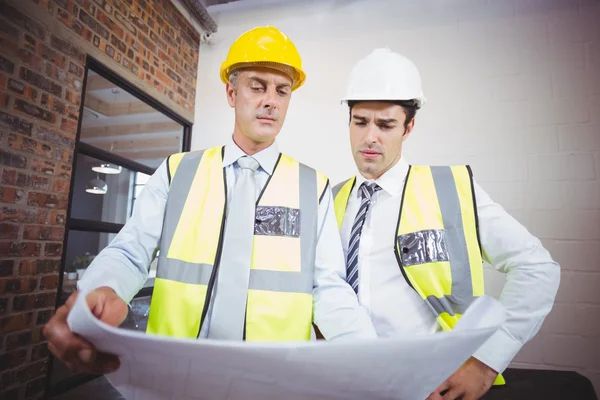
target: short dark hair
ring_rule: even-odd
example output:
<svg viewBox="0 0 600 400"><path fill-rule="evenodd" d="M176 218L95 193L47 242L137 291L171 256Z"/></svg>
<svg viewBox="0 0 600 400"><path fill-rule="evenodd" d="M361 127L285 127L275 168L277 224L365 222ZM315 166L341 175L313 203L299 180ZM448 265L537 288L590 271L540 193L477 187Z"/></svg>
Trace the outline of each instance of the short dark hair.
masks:
<svg viewBox="0 0 600 400"><path fill-rule="evenodd" d="M408 126L414 118L419 107L417 102L413 100L382 100L382 102L388 103L400 106L404 109L406 115L406 119L404 123L404 127L407 128ZM351 117L352 109L356 104L369 101L370 102L377 100L367 100L363 101L359 100L350 100L347 102L349 109L349 117L351 121Z"/></svg>

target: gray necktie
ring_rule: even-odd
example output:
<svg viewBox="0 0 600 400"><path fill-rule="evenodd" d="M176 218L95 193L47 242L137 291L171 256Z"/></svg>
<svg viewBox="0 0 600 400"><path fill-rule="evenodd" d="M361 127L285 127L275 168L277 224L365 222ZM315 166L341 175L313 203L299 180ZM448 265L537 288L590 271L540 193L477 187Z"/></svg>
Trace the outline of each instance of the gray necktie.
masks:
<svg viewBox="0 0 600 400"><path fill-rule="evenodd" d="M260 164L252 157L244 156L236 161L241 169L229 204L224 235L223 249L217 279L214 302L208 335L209 339L242 340L244 329L246 305L253 245L253 240L256 205L256 191L255 172Z"/></svg>

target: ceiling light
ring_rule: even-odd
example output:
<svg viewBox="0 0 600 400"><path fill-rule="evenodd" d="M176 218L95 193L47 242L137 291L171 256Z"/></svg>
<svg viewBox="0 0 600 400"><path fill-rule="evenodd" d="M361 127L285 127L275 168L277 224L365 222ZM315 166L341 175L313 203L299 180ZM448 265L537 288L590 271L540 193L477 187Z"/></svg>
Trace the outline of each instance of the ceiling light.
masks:
<svg viewBox="0 0 600 400"><path fill-rule="evenodd" d="M92 170L99 173L108 174L118 174L122 171L122 167L114 164L108 163L102 163L100 164L92 167Z"/></svg>
<svg viewBox="0 0 600 400"><path fill-rule="evenodd" d="M95 194L102 194L102 195L107 193L107 185L103 180L97 179L93 179L88 182L86 189L87 194L88 193Z"/></svg>

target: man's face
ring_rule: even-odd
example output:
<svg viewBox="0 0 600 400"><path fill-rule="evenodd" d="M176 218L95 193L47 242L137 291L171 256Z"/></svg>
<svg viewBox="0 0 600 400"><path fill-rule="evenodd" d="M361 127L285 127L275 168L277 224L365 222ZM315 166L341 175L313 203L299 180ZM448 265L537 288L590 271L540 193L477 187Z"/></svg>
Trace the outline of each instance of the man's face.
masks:
<svg viewBox="0 0 600 400"><path fill-rule="evenodd" d="M236 130L252 142L258 144L272 142L280 131L285 119L292 93L292 79L285 73L266 68L249 68L241 71L234 86L230 81L226 87L229 105L235 109Z"/></svg>
<svg viewBox="0 0 600 400"><path fill-rule="evenodd" d="M414 126L414 118L405 129L406 113L401 106L385 102L369 101L356 103L352 109L350 117L350 138L353 155L356 165L363 176L368 179L376 179L396 164L401 158L402 145L411 132Z"/></svg>

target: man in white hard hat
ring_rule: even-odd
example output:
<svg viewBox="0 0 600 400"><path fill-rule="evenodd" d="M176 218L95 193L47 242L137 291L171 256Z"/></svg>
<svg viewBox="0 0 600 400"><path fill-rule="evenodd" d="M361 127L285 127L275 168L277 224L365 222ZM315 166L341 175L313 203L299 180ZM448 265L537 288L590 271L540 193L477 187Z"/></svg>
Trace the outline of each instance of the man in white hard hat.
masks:
<svg viewBox="0 0 600 400"><path fill-rule="evenodd" d="M494 383L503 384L502 373L524 344L536 334L553 304L559 283L559 266L536 238L485 193L475 182L469 166L412 166L402 157L402 145L414 130L416 113L425 103L419 71L410 60L387 49L377 49L357 64L352 71L345 101L350 109L350 142L358 174L334 187L336 216L346 256L347 280L359 297L359 302L368 309L379 338L410 333L420 334L451 330L461 315L476 297L484 294L483 260L507 275L500 299L508 314L506 322L484 345L431 395L429 399L477 399L484 395Z"/></svg>

